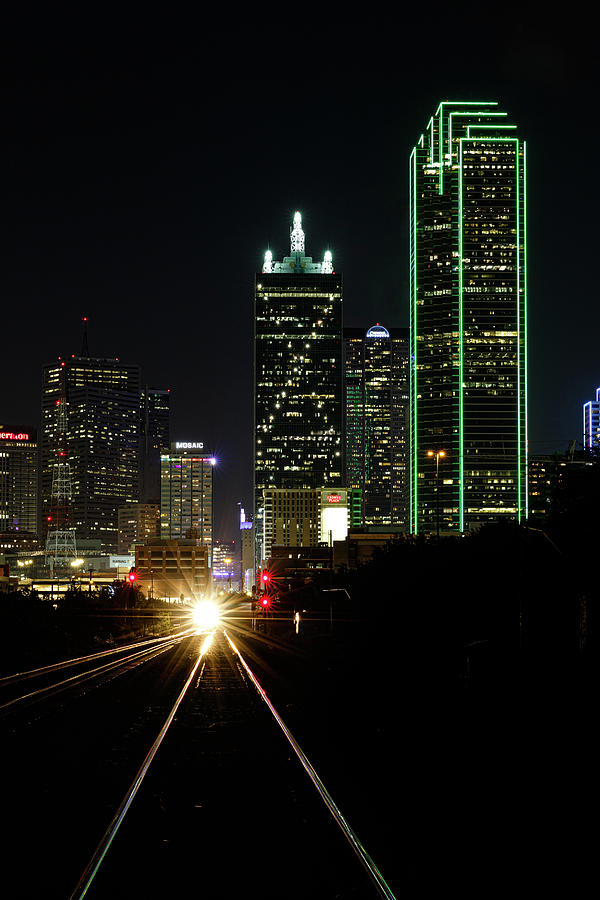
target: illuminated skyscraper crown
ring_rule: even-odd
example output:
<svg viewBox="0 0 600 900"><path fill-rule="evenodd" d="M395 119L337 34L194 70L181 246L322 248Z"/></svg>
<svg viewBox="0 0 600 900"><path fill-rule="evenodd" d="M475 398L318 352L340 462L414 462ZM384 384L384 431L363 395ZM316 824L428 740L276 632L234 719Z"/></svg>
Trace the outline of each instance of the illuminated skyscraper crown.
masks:
<svg viewBox="0 0 600 900"><path fill-rule="evenodd" d="M271 250L266 250L262 273L281 273L312 274L316 273L333 274L333 262L331 250L325 251L323 263L313 263L312 258L305 254L305 235L302 225L301 213L296 211L293 218L293 225L290 231L290 255L286 257L280 262L274 262Z"/></svg>

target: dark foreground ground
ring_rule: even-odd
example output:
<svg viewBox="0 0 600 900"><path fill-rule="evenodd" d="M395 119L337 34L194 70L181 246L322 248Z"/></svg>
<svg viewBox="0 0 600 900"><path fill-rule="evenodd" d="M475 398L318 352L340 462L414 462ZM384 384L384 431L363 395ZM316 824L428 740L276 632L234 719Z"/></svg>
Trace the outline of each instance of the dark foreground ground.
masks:
<svg viewBox="0 0 600 900"><path fill-rule="evenodd" d="M597 801L596 687L591 673L498 654L487 646L464 657L444 653L443 644L418 634L403 634L398 624L329 620L302 621L298 636L288 619L269 622L261 632L244 632L248 622L231 620L229 628L276 706L396 895L426 897L443 890L483 896L558 888L578 897L593 870L593 830L588 819ZM275 777L284 784L289 761L276 731L264 737L262 704L256 696L242 726L227 706L232 689L215 677L197 690L189 726L169 737L160 753L172 768L160 770L161 755L152 766L148 794L135 800L126 826L107 855L105 874L99 878L88 896L163 896L169 860L179 860L168 876L173 897L188 893L191 887L209 897L237 896L244 884L249 896L376 897L350 853L345 856L336 827L325 824L308 796L313 790L302 770L294 775L283 806L266 807L283 790L266 787ZM180 682L194 650L190 647L169 662L158 660L127 681L118 679L71 702L57 704L52 713L14 722L3 718L5 827L12 837L2 845L6 897L66 897L114 811ZM193 856L198 881L190 884L189 867L181 868L182 854L156 849L154 825L145 840L141 823L163 809L167 831L163 843L174 839ZM206 805L214 817L207 823L201 795L211 774L206 762L228 754L229 765L244 773L241 781L221 776ZM214 737L216 722L228 723L229 738L220 746ZM300 826L286 825L290 801L298 805ZM215 829L226 855L210 855ZM179 809L185 826L173 832L173 811ZM182 800L187 783L197 796Z"/></svg>

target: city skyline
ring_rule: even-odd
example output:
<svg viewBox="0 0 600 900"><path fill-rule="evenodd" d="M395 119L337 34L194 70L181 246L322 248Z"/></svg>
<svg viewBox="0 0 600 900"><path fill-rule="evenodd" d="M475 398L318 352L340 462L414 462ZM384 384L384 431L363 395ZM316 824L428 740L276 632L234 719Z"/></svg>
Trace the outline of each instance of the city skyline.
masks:
<svg viewBox="0 0 600 900"><path fill-rule="evenodd" d="M19 376L4 397L1 418L8 422L36 422L42 364L80 350L80 316L88 314L90 353L141 365L146 383L171 390L173 437L203 440L220 460L215 476L215 535L222 540L235 535L235 502L252 505L252 397L247 375L251 368L252 280L266 249L283 256L290 216L300 208L316 256L329 247L345 280L344 325L366 329L377 320L389 328L408 326L408 160L414 138L441 97L497 99L527 137L530 156L530 330L530 453L562 449L581 434L581 407L598 378L593 338L596 329L592 272L572 266L577 246L572 221L587 226L594 206L593 198L554 185L557 176L552 154L558 110L568 105L587 145L593 145L596 125L585 113L585 85L571 47L552 34L541 32L530 45L523 34L502 52L492 74L483 69L473 77L473 58L449 71L436 61L416 90L409 90L410 59L393 74L373 64L358 76L325 72L330 103L322 104L320 79L307 74L302 86L313 124L299 132L285 112L289 86L285 78L266 80L263 72L240 87L224 78L216 87L201 121L191 125L192 91L202 72L154 69L132 109L131 98L139 82L129 70L121 68L118 97L114 80L107 83L51 68L47 80L60 98L50 103L50 87L17 74L10 82L7 211L11 225L4 276L9 341L4 364ZM89 94L92 112L82 116L82 99ZM270 140L257 139L268 121ZM153 110L165 127L155 131ZM229 109L236 107L237 121L229 123ZM269 95L268 115L261 100Z"/></svg>

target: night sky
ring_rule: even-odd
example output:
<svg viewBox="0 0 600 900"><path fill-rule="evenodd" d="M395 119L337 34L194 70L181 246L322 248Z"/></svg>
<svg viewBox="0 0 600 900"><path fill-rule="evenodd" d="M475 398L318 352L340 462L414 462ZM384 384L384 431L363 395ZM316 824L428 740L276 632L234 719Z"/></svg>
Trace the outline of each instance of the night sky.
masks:
<svg viewBox="0 0 600 900"><path fill-rule="evenodd" d="M18 44L4 57L1 93L3 117L2 202L5 222L2 270L2 381L0 423L12 428L39 423L41 365L81 350L81 315L88 315L90 353L141 364L145 384L172 390L172 439L203 440L219 459L216 481L216 539L233 539L237 500L252 508L252 335L253 279L269 246L277 260L288 252L290 223L295 209L302 211L308 254L320 261L328 248L344 278L345 326L408 326L408 160L412 148L441 99L496 99L528 143L530 452L549 452L581 438L581 405L600 383L597 257L599 212L595 47L584 39L585 24L524 22L501 6L484 20L466 14L476 6L453 7L453 24L424 10L421 28L373 17L346 29L327 21L324 12L287 34L285 26L231 31L217 23L190 39L183 22L168 46L123 40L118 50L88 37L74 46Z"/></svg>

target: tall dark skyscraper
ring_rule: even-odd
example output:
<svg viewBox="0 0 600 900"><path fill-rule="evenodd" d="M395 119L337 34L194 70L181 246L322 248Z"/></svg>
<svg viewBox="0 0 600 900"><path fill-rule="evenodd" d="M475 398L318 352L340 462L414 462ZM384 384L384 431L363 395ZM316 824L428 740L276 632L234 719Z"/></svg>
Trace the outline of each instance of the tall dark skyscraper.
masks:
<svg viewBox="0 0 600 900"><path fill-rule="evenodd" d="M344 483L347 487L360 488L362 492L362 525L389 525L407 528L407 461L408 361L409 329L389 329L377 324L368 329L344 328L345 413L345 456L346 472Z"/></svg>
<svg viewBox="0 0 600 900"><path fill-rule="evenodd" d="M435 531L460 532L490 521L526 519L528 502L527 456L526 145L496 102L442 101L416 144L410 159L410 297L411 348L410 385L410 523L413 533Z"/></svg>
<svg viewBox="0 0 600 900"><path fill-rule="evenodd" d="M141 477L140 497L143 503L160 503L161 487L161 451L168 450L170 443L170 391L153 389L146 386L141 394L141 440L142 444L141 453Z"/></svg>
<svg viewBox="0 0 600 900"><path fill-rule="evenodd" d="M69 527L74 528L76 540L100 540L102 552L116 552L118 544L118 507L139 499L140 418L140 371L138 366L125 364L116 359L98 359L83 355L60 360L43 368L42 400L41 457L42 522L45 538L51 507L53 474L63 458L69 466Z"/></svg>
<svg viewBox="0 0 600 900"><path fill-rule="evenodd" d="M305 239L300 213L296 211L292 230L290 255L275 263L270 251L266 252L263 270L255 279L255 374L254 458L255 528L260 548L263 534L263 489L268 488L317 488L341 484L343 472L342 403L342 277L333 271L332 254L326 251L323 263L315 263L305 252Z"/></svg>

